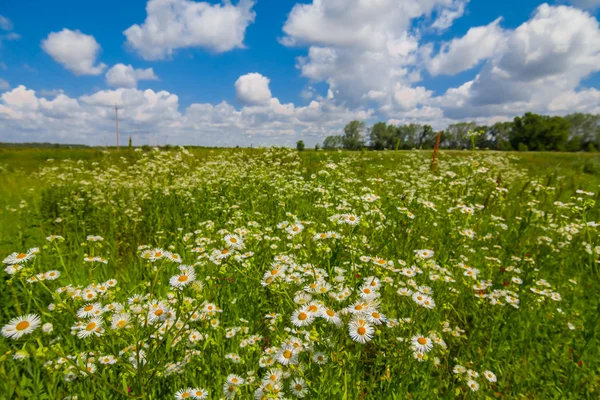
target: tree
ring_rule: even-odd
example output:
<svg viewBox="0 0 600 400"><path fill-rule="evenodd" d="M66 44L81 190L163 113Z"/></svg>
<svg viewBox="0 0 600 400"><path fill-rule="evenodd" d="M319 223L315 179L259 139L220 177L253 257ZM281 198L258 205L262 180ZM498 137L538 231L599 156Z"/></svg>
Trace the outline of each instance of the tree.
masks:
<svg viewBox="0 0 600 400"><path fill-rule="evenodd" d="M424 125L421 130L419 134L419 149L430 149L434 147L437 138L437 134L430 125Z"/></svg>
<svg viewBox="0 0 600 400"><path fill-rule="evenodd" d="M335 136L327 136L324 141L323 146L323 148L327 150L336 149L342 147L342 136L338 135L333 135Z"/></svg>
<svg viewBox="0 0 600 400"><path fill-rule="evenodd" d="M129 138L128 147L130 151L132 148L132 138L130 134Z"/></svg>
<svg viewBox="0 0 600 400"><path fill-rule="evenodd" d="M400 145L404 149L410 149L414 148L418 146L418 141L420 133L423 129L421 125L410 123L412 124L398 126L396 129L396 139L400 141Z"/></svg>
<svg viewBox="0 0 600 400"><path fill-rule="evenodd" d="M365 123L362 121L353 120L344 127L344 134L342 142L345 149L354 150L361 149L364 145L364 139L362 133L365 129Z"/></svg>
<svg viewBox="0 0 600 400"><path fill-rule="evenodd" d="M514 124L511 120L506 122L499 122L495 124L490 128L488 132L493 144L491 147L500 150L509 151L514 150L509 141L510 137L510 133Z"/></svg>
<svg viewBox="0 0 600 400"><path fill-rule="evenodd" d="M297 150L300 151L304 151L305 149L305 145L303 141L301 140L299 140L296 145Z"/></svg>
<svg viewBox="0 0 600 400"><path fill-rule="evenodd" d="M522 117L515 117L510 135L510 141L513 148L518 148L520 143L526 144L530 151L547 151L556 150L563 151L566 149L566 145L569 135L569 122L563 118L556 116L552 117L535 114L528 112Z"/></svg>
<svg viewBox="0 0 600 400"><path fill-rule="evenodd" d="M391 148L393 141L394 133L394 129L390 130L385 122L379 122L371 127L369 134L370 143L373 148L377 150L382 150L386 148Z"/></svg>
<svg viewBox="0 0 600 400"><path fill-rule="evenodd" d="M564 119L568 121L570 126L569 138L569 142L573 141L577 136L581 148L572 151L582 150L587 148L588 144L593 143L596 145L600 144L600 115L577 113L565 115ZM567 148L574 146L572 142Z"/></svg>
<svg viewBox="0 0 600 400"><path fill-rule="evenodd" d="M442 144L444 148L445 147L453 149L461 149L470 147L470 140L468 136L469 131L476 129L476 122L462 122L460 123L452 124L445 130L444 141Z"/></svg>

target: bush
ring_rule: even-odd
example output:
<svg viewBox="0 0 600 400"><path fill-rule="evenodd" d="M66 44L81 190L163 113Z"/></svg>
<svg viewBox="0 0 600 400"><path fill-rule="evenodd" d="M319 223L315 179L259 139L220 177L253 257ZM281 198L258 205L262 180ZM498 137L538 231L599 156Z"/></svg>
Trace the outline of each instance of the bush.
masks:
<svg viewBox="0 0 600 400"><path fill-rule="evenodd" d="M529 149L527 145L523 143L519 143L518 146L518 151L521 152L525 152L529 151Z"/></svg>
<svg viewBox="0 0 600 400"><path fill-rule="evenodd" d="M303 141L301 140L300 139L297 143L296 147L298 151L304 151L305 147L305 145Z"/></svg>
<svg viewBox="0 0 600 400"><path fill-rule="evenodd" d="M593 143L589 143L589 145L587 147L587 151L590 152L597 152L597 150L594 144Z"/></svg>

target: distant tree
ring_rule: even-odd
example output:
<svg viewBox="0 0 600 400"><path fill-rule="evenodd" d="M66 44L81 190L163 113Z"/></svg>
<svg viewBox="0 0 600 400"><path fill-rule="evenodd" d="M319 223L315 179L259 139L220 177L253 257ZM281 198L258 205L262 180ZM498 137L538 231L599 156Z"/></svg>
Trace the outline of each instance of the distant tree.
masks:
<svg viewBox="0 0 600 400"><path fill-rule="evenodd" d="M336 149L342 147L343 138L339 135L336 135L332 136L327 136L324 141L323 146L323 148L327 150Z"/></svg>
<svg viewBox="0 0 600 400"><path fill-rule="evenodd" d="M316 151L320 150L320 147L318 143L316 144L315 145L315 151Z"/></svg>
<svg viewBox="0 0 600 400"><path fill-rule="evenodd" d="M132 137L131 135L129 136L128 149L131 150L132 150Z"/></svg>
<svg viewBox="0 0 600 400"><path fill-rule="evenodd" d="M526 144L530 151L549 151L553 150L564 151L569 137L569 122L563 118L558 116L551 117L535 114L528 112L522 117L515 117L510 135L510 141L513 148L518 148L520 143Z"/></svg>
<svg viewBox="0 0 600 400"><path fill-rule="evenodd" d="M589 144L592 143L596 145L600 145L600 115L579 113L565 115L564 119L568 121L570 126L569 137L569 141L573 140L575 137L579 137L580 150L586 149Z"/></svg>
<svg viewBox="0 0 600 400"><path fill-rule="evenodd" d="M299 151L304 151L305 149L305 145L303 141L301 140L299 140L296 145L296 149Z"/></svg>
<svg viewBox="0 0 600 400"><path fill-rule="evenodd" d="M492 148L499 150L509 151L514 149L510 142L510 133L514 124L511 120L506 122L499 122L495 124L489 128L488 133L493 143Z"/></svg>
<svg viewBox="0 0 600 400"><path fill-rule="evenodd" d="M373 148L377 150L382 150L386 148L390 148L394 137L395 129L388 129L388 125L384 122L378 122L372 126L369 133L369 137L370 143Z"/></svg>
<svg viewBox="0 0 600 400"><path fill-rule="evenodd" d="M404 149L410 149L418 147L418 142L420 134L423 128L420 124L412 124L398 126L396 129L396 139L400 141L400 146Z"/></svg>
<svg viewBox="0 0 600 400"><path fill-rule="evenodd" d="M462 122L449 125L445 131L444 140L442 146L447 148L454 149L461 149L470 147L470 139L468 136L469 131L476 130L477 126L475 122Z"/></svg>
<svg viewBox="0 0 600 400"><path fill-rule="evenodd" d="M361 149L364 145L364 139L362 134L365 129L365 124L363 121L353 120L344 127L343 146L345 149L354 150Z"/></svg>
<svg viewBox="0 0 600 400"><path fill-rule="evenodd" d="M521 152L525 152L529 151L529 149L527 145L523 143L518 143L518 151Z"/></svg>
<svg viewBox="0 0 600 400"><path fill-rule="evenodd" d="M434 147L437 136L437 134L430 125L424 125L421 130L419 134L419 141L418 146L422 149L431 149Z"/></svg>
<svg viewBox="0 0 600 400"><path fill-rule="evenodd" d="M590 143L587 147L587 151L590 152L594 153L598 151L597 150L594 144L592 143Z"/></svg>

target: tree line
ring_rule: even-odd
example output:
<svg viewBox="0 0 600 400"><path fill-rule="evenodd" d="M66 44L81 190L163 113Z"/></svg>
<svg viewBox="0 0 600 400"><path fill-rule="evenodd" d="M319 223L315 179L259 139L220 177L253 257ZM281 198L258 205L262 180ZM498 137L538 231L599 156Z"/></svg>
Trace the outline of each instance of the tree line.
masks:
<svg viewBox="0 0 600 400"><path fill-rule="evenodd" d="M472 147L472 137L477 148L510 151L585 151L594 152L600 148L600 115L579 113L575 113L564 116L545 116L529 112L520 117L515 117L513 121L501 122L491 125L478 125L474 122L462 122L449 125L445 130L441 131L440 148L451 149L467 149ZM325 137L323 149L346 149L353 150L369 147L376 150L391 149L430 149L434 147L438 133L430 125L408 124L397 126L383 122L378 122L368 128L363 121L353 120L344 127L343 134Z"/></svg>

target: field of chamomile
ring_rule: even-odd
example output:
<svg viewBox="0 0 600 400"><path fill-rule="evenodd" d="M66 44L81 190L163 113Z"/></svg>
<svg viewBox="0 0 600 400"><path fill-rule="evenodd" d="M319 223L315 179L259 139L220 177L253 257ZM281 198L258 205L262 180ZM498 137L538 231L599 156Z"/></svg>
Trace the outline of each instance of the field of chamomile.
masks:
<svg viewBox="0 0 600 400"><path fill-rule="evenodd" d="M548 153L442 152L433 173L431 152L411 151L361 152L299 152L290 149L206 150L180 148L108 151L86 149L4 150L0 154L0 399L481 399L597 399L600 395L600 163L593 155Z"/></svg>

